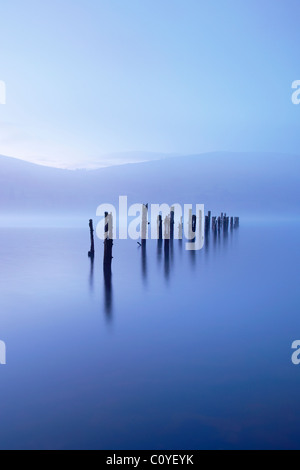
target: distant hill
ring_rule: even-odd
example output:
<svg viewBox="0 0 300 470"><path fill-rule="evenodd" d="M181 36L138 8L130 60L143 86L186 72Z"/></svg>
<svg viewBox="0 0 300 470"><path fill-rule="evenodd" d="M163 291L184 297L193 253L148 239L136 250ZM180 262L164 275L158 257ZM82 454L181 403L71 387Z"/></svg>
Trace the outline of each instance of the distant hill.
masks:
<svg viewBox="0 0 300 470"><path fill-rule="evenodd" d="M177 157L142 163L137 163L92 170L67 170L44 167L8 157L0 156L0 214L39 213L87 214L88 217L94 214L98 205L105 202L116 203L119 195L128 195L130 203L138 202L161 203L204 203L206 208L215 211L225 211L241 215L245 214L300 215L300 157L291 155L273 154L230 153L223 152L181 157Z"/></svg>

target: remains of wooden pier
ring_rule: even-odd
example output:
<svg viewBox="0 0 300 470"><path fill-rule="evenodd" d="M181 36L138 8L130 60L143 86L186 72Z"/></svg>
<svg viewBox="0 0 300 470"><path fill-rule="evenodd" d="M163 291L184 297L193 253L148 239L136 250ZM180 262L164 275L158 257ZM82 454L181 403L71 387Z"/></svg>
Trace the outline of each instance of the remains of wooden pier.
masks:
<svg viewBox="0 0 300 470"><path fill-rule="evenodd" d="M212 212L208 210L208 214L205 217L205 233L208 237L211 229L215 236L220 235L222 229L224 234L228 234L229 226L231 231L240 227L240 217L229 217L225 212L218 216L212 216ZM174 207L172 207L169 215L167 215L163 222L162 215L158 215L157 220L157 230L158 240L160 244L164 239L164 249L166 254L169 254L171 239L171 249L173 245L175 218ZM113 242L113 218L112 213L105 212L104 245L103 267L105 276L111 274ZM138 244L144 248L143 252L145 256L146 243L148 230L148 204L143 205L141 229L141 243ZM195 238L197 223L197 216L192 214L192 210L190 210L188 223L189 227L189 237L191 240ZM90 218L89 223L91 248L87 255L93 260L95 255L94 230L93 221ZM183 218L181 217L178 226L178 239L183 240ZM201 229L201 220L199 220L199 226ZM163 232L163 223L164 225L164 235Z"/></svg>

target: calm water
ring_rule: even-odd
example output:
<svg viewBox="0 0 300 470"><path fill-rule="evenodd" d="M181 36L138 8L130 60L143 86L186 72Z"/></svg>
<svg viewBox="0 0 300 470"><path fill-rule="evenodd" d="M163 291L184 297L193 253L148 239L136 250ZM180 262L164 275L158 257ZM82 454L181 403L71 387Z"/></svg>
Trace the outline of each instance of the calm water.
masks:
<svg viewBox="0 0 300 470"><path fill-rule="evenodd" d="M0 447L4 449L193 449L300 448L300 368L291 364L291 342L300 338L300 311L299 278L300 267L299 226L249 226L240 228L226 239L209 239L209 245L199 253L186 252L178 240L167 258L154 241L149 242L144 254L134 241L115 241L112 279L104 281L102 270L102 242L97 241L94 266L88 258L89 230L47 229L0 229L0 338L7 344L7 366L0 366Z"/></svg>

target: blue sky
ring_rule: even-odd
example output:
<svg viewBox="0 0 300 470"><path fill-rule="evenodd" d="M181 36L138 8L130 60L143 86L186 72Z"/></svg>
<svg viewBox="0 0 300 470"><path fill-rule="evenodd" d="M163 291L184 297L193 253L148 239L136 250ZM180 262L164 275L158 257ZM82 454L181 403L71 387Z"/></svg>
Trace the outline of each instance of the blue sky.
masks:
<svg viewBox="0 0 300 470"><path fill-rule="evenodd" d="M190 154L216 150L233 151L274 151L298 153L300 146L300 107L291 104L292 82L300 79L298 52L300 45L299 19L300 0L50 0L11 0L0 3L0 79L7 83L7 105L0 105L0 153L57 166L88 165L92 162L107 161L107 155L115 152L138 151Z"/></svg>

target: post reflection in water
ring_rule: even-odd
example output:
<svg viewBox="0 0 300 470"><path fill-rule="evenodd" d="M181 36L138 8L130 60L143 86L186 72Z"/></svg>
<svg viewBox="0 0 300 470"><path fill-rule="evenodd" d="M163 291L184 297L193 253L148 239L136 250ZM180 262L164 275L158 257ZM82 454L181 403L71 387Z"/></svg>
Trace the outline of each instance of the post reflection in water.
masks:
<svg viewBox="0 0 300 470"><path fill-rule="evenodd" d="M213 233L213 245L214 249L216 249L218 236L217 230L216 229Z"/></svg>
<svg viewBox="0 0 300 470"><path fill-rule="evenodd" d="M226 250L228 247L228 239L229 235L227 231L225 230L224 229L223 238L223 246Z"/></svg>
<svg viewBox="0 0 300 470"><path fill-rule="evenodd" d="M91 292L93 292L94 288L94 258L92 255L90 258L90 266L89 283Z"/></svg>
<svg viewBox="0 0 300 470"><path fill-rule="evenodd" d="M112 278L112 274L111 269L104 269L103 274L104 272L104 303L105 311L109 320L111 319L112 312L113 308L113 299Z"/></svg>
<svg viewBox="0 0 300 470"><path fill-rule="evenodd" d="M141 247L142 253L142 276L144 281L148 280L147 279L147 248L145 240Z"/></svg>
<svg viewBox="0 0 300 470"><path fill-rule="evenodd" d="M172 267L174 260L174 240L172 239L170 239L170 263Z"/></svg>
<svg viewBox="0 0 300 470"><path fill-rule="evenodd" d="M208 230L206 230L205 233L204 244L205 250L206 252L209 248L210 242L210 231Z"/></svg>
<svg viewBox="0 0 300 470"><path fill-rule="evenodd" d="M157 261L158 265L161 263L162 259L162 247L163 241L162 239L158 239L157 244Z"/></svg>
<svg viewBox="0 0 300 470"><path fill-rule="evenodd" d="M196 250L191 250L190 249L189 254L190 263L193 269L195 268L196 262ZM188 242L190 243L195 243L195 239L190 241Z"/></svg>
<svg viewBox="0 0 300 470"><path fill-rule="evenodd" d="M168 280L170 275L170 241L169 239L165 239L164 242L164 271L165 279Z"/></svg>

